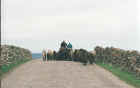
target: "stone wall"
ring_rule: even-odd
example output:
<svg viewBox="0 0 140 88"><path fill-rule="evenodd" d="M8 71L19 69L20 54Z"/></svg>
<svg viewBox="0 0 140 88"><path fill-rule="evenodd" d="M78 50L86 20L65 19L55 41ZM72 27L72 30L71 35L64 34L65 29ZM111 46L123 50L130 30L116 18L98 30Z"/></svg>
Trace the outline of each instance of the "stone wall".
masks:
<svg viewBox="0 0 140 88"><path fill-rule="evenodd" d="M1 45L1 52L0 63L1 65L6 64L8 64L16 62L19 60L28 59L32 59L32 55L30 51L26 49L11 45Z"/></svg>
<svg viewBox="0 0 140 88"><path fill-rule="evenodd" d="M98 62L105 63L119 67L123 70L127 71L134 74L139 77L140 77L140 53L138 51L132 50L133 51L120 49L119 48L109 47L103 48L99 46L98 45L95 49L96 53L96 57L95 61Z"/></svg>

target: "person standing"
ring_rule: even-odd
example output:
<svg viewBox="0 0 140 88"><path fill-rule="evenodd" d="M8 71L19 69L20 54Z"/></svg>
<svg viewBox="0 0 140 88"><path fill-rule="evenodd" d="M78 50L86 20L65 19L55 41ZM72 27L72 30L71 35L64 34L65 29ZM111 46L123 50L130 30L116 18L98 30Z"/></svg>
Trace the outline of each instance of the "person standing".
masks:
<svg viewBox="0 0 140 88"><path fill-rule="evenodd" d="M67 44L65 40L63 40L63 42L61 44L61 48L67 48Z"/></svg>
<svg viewBox="0 0 140 88"><path fill-rule="evenodd" d="M72 49L72 45L69 41L69 44L67 46L68 49Z"/></svg>

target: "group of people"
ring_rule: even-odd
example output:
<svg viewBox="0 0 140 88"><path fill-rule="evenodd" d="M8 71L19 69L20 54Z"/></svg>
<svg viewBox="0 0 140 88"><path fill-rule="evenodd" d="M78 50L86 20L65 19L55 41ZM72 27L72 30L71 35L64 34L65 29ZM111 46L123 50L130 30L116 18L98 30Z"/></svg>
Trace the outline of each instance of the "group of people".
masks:
<svg viewBox="0 0 140 88"><path fill-rule="evenodd" d="M61 43L61 48L67 48L72 49L72 45L69 41L68 45L65 40Z"/></svg>
<svg viewBox="0 0 140 88"><path fill-rule="evenodd" d="M64 39L61 44L61 48L70 49L74 48L73 47L71 43L69 41L68 45ZM46 50L43 50L42 53L42 57L43 61L47 61L47 54L48 53L52 53L51 52L49 49L48 52L46 54Z"/></svg>

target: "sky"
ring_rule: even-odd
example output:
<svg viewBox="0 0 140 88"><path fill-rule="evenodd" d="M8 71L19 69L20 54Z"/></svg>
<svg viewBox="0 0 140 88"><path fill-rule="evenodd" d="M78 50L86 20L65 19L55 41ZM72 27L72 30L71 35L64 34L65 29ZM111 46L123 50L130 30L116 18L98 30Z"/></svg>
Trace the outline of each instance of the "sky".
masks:
<svg viewBox="0 0 140 88"><path fill-rule="evenodd" d="M112 46L118 48L129 50L136 50L140 51L140 0L2 0L2 33L1 38L2 36L2 44L14 45L29 49L34 53L38 53L42 51L42 49L52 49L57 51L60 47L61 42L64 40L71 42L75 50L76 49L83 48L91 51L97 46L107 47L107 46L111 47Z"/></svg>

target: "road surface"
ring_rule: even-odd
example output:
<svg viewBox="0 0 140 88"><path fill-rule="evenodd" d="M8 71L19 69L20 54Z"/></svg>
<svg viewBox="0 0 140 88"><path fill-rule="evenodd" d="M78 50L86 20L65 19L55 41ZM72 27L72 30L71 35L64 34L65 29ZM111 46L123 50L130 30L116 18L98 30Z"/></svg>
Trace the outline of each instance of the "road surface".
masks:
<svg viewBox="0 0 140 88"><path fill-rule="evenodd" d="M22 65L15 69L3 78L2 83L2 88L133 88L133 87L120 80L115 76L113 75L108 71L94 64L95 65L90 65L84 66L81 64L76 62L66 61L54 61L44 62L40 59L36 59L38 60L33 60L26 63Z"/></svg>

